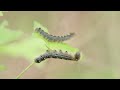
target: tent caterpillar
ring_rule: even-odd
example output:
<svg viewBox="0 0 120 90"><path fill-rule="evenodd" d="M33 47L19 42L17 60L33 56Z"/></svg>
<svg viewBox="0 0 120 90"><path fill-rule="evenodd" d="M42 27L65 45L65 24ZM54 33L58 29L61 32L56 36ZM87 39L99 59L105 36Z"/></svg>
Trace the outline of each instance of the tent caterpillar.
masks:
<svg viewBox="0 0 120 90"><path fill-rule="evenodd" d="M61 42L65 41L69 39L75 35L75 33L70 33L69 35L61 36L57 36L51 35L46 32L43 32L45 31L40 28L36 28L35 31L35 32L39 32L40 36L41 35L49 41L57 42Z"/></svg>
<svg viewBox="0 0 120 90"><path fill-rule="evenodd" d="M56 58L61 59L74 61L78 61L80 58L80 53L78 52L73 56L69 54L68 53L67 51L63 53L61 50L59 52L55 50L47 50L46 53L45 53L42 55L41 55L37 58L35 60L36 63L41 63L39 62L43 61L48 58Z"/></svg>

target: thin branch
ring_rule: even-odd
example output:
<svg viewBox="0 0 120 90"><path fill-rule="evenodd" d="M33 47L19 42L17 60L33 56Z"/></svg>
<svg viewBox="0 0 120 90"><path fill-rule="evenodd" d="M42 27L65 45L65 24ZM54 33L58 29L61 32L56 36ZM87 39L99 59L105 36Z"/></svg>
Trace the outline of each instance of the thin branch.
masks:
<svg viewBox="0 0 120 90"><path fill-rule="evenodd" d="M32 62L29 66L22 71L16 78L17 79L19 79L30 67L36 62Z"/></svg>

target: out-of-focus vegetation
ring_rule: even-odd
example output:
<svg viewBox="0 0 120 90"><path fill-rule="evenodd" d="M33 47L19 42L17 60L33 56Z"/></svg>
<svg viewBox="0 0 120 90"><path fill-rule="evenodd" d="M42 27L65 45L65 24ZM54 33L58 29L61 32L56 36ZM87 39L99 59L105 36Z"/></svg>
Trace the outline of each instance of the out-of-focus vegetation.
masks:
<svg viewBox="0 0 120 90"><path fill-rule="evenodd" d="M1 43L0 50L0 78L14 78L24 69L28 66L35 56L36 56L42 51L46 50L46 47L44 45L44 41L43 41L38 38L33 38L32 34L34 30L35 26L39 26L39 24L35 22L33 21L35 21L39 22L49 30L49 33L51 33L54 35L64 35L71 32L75 32L76 36L70 40L66 41L69 44L74 47L79 48L79 49L84 55L83 60L76 62L62 60L56 59L49 59L37 66L43 67L41 68L34 66L29 69L24 75L22 78L120 78L119 66L120 60L120 54L119 56L120 51L119 49L120 43L119 39L120 37L119 32L120 34L120 12L113 11L94 12L96 11L83 12L85 11L77 12L73 11L69 12L63 11L64 12L50 11L29 12L21 11L23 12L17 11L19 12L15 11L14 12L10 11L11 12L0 12L0 27L3 31L0 30L0 45ZM51 48L63 48L54 44L53 47ZM50 42L49 47L53 45ZM2 33L6 33L5 35Z"/></svg>
<svg viewBox="0 0 120 90"><path fill-rule="evenodd" d="M3 16L3 14L1 10L0 12L0 16Z"/></svg>
<svg viewBox="0 0 120 90"><path fill-rule="evenodd" d="M0 16L3 16L3 12L9 12L7 11L0 11Z"/></svg>
<svg viewBox="0 0 120 90"><path fill-rule="evenodd" d="M17 40L22 34L22 32L18 31L14 31L7 28L8 24L8 22L6 20L4 21L0 24L0 38L1 36L0 41L0 45L7 43L11 41Z"/></svg>

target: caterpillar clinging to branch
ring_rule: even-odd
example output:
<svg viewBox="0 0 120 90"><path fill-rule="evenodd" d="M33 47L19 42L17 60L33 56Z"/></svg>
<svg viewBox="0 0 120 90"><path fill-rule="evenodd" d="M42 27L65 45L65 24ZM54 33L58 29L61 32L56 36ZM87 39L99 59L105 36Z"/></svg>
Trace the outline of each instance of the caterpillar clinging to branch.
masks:
<svg viewBox="0 0 120 90"><path fill-rule="evenodd" d="M68 54L67 50L64 54L61 50L59 52L55 50L47 50L46 53L45 53L42 55L41 55L37 58L35 60L36 63L41 63L39 62L43 61L48 58L56 58L61 59L74 61L78 61L80 58L80 53L78 52L73 56L69 54Z"/></svg>
<svg viewBox="0 0 120 90"><path fill-rule="evenodd" d="M46 32L43 32L45 31L40 28L36 28L35 31L35 32L39 32L40 36L41 35L49 41L57 42L61 42L65 41L69 39L75 35L75 33L70 33L69 35L61 36L55 36L51 35Z"/></svg>

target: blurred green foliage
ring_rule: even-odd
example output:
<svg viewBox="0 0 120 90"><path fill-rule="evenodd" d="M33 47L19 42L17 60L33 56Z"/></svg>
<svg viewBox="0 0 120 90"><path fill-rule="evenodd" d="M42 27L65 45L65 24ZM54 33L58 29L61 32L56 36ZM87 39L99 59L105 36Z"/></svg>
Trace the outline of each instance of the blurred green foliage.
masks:
<svg viewBox="0 0 120 90"><path fill-rule="evenodd" d="M0 16L3 16L3 14L1 10L0 12Z"/></svg>
<svg viewBox="0 0 120 90"><path fill-rule="evenodd" d="M0 65L0 71L2 71L6 70L6 66L4 65Z"/></svg>
<svg viewBox="0 0 120 90"><path fill-rule="evenodd" d="M9 12L7 11L0 11L0 16L3 16L3 12Z"/></svg>
<svg viewBox="0 0 120 90"><path fill-rule="evenodd" d="M21 30L18 31L12 30L8 28L7 29L8 23L8 21L4 20L6 21L3 21L0 25L0 45L4 44L11 41L16 40L20 37L22 36L23 32L19 31Z"/></svg>

